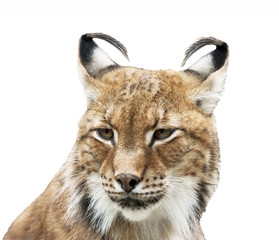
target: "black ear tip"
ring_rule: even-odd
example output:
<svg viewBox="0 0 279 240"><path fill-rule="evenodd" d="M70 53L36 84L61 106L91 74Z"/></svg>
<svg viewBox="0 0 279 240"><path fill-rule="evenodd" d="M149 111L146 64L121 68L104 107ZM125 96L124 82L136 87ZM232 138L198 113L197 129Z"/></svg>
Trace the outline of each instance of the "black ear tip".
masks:
<svg viewBox="0 0 279 240"><path fill-rule="evenodd" d="M80 40L82 41L86 41L87 42L91 40L92 42L92 37L89 36L89 34L85 34L81 36Z"/></svg>
<svg viewBox="0 0 279 240"><path fill-rule="evenodd" d="M97 46L95 42L94 42L92 38L89 34L85 34L80 37L79 52L80 59L83 65L86 65L90 63L92 59L91 56L95 47Z"/></svg>
<svg viewBox="0 0 279 240"><path fill-rule="evenodd" d="M227 54L229 50L229 47L227 43L225 42L221 42L221 44L220 45L216 45L216 49L224 53L225 54Z"/></svg>
<svg viewBox="0 0 279 240"><path fill-rule="evenodd" d="M225 63L225 62L228 57L229 51L227 43L220 41L221 42L220 45L216 45L216 48L211 54L213 58L213 63L216 70L221 68Z"/></svg>
<svg viewBox="0 0 279 240"><path fill-rule="evenodd" d="M227 43L223 41L221 41L221 46L224 48L228 49L229 48Z"/></svg>

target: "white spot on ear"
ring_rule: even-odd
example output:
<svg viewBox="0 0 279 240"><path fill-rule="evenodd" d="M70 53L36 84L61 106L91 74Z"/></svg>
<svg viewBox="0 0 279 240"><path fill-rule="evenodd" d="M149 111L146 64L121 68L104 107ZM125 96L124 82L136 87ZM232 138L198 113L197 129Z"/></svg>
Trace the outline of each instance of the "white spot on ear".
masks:
<svg viewBox="0 0 279 240"><path fill-rule="evenodd" d="M96 47L93 52L92 61L91 60L91 65L88 66L88 71L94 75L94 73L96 73L107 67L112 66L110 65L115 65L115 62L111 60L111 59L100 47Z"/></svg>
<svg viewBox="0 0 279 240"><path fill-rule="evenodd" d="M189 68L189 70L192 70L197 72L203 76L207 76L215 70L214 65L212 60L212 56L211 54L207 54L207 55L198 60L198 61Z"/></svg>

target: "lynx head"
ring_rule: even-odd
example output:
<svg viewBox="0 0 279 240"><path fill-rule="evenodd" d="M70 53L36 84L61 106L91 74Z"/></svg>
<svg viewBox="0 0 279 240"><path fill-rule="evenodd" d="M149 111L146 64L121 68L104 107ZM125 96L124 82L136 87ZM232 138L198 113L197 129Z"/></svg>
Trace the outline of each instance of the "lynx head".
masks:
<svg viewBox="0 0 279 240"><path fill-rule="evenodd" d="M85 217L97 228L101 228L100 232L105 232L118 221L127 221L133 224L143 224L149 221L164 222L166 228L175 228L182 232L191 231L190 225L197 223L208 202L218 182L219 148L214 119L213 112L223 90L228 62L228 44L214 38L203 38L194 43L187 51L183 64L196 51L206 45L215 45L216 49L200 59L189 68L183 71L162 70L156 71L120 66L115 62L94 42L94 38L99 38L109 42L116 47L128 58L126 49L120 42L105 34L96 33L83 35L80 40L79 51L79 65L88 103L86 112L80 122L80 127L74 155L71 161L72 165L71 176L72 199L69 205L68 213L70 214L75 205L79 205L78 215Z"/></svg>

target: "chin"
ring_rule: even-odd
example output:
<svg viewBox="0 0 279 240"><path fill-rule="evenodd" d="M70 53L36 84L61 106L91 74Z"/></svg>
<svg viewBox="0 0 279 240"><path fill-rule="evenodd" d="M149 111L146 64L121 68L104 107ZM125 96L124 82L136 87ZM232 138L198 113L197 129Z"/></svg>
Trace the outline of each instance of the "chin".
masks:
<svg viewBox="0 0 279 240"><path fill-rule="evenodd" d="M146 220L151 214L153 210L153 207L149 207L151 208L143 209L145 208L139 209L134 209L136 210L128 209L123 209L122 208L121 213L124 217L126 219L132 222L138 222Z"/></svg>

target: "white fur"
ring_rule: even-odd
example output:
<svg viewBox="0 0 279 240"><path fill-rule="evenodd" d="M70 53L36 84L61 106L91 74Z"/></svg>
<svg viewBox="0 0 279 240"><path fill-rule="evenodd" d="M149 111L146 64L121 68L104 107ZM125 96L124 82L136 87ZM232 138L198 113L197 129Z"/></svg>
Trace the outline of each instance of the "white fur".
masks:
<svg viewBox="0 0 279 240"><path fill-rule="evenodd" d="M207 114L211 114L214 110L221 96L224 89L224 87L227 71L226 73L227 64L225 64L221 69L213 73L202 83L194 94L193 93L192 99L195 101L201 101L201 105L200 108Z"/></svg>
<svg viewBox="0 0 279 240"><path fill-rule="evenodd" d="M151 130L147 132L146 135L146 145L149 145L152 141L155 130Z"/></svg>
<svg viewBox="0 0 279 240"><path fill-rule="evenodd" d="M84 67L81 63L79 63L78 72L78 76L83 86L87 102L87 107L89 107L96 98L100 95L97 89L95 89L93 90L92 88L86 81L85 75L88 75Z"/></svg>
<svg viewBox="0 0 279 240"><path fill-rule="evenodd" d="M197 72L204 76L207 76L215 70L213 63L211 54L208 54L199 59L196 63L192 65L189 69Z"/></svg>
<svg viewBox="0 0 279 240"><path fill-rule="evenodd" d="M103 69L104 69L109 66L114 65L115 65L115 62L111 60L111 59L100 47L96 47L93 52L93 54L91 64L89 67L89 72L92 73L97 73Z"/></svg>
<svg viewBox="0 0 279 240"><path fill-rule="evenodd" d="M101 182L101 179L98 173L93 173L88 179L88 186L90 190L90 194L91 200L90 207L93 208L94 206L95 213L91 223L96 222L100 219L102 220L98 222L98 229L101 234L105 234L111 227L116 216L118 211L115 205L109 198L107 194L103 189ZM67 211L64 217L64 220L71 224L75 224L75 221L79 219L79 208L80 208L79 204L82 199L83 195L78 192L77 183L69 178L72 174L73 169L71 166L71 157L67 163L66 171L64 175L65 180L65 186L58 195L57 198L65 191L67 191L70 197L68 203Z"/></svg>
<svg viewBox="0 0 279 240"><path fill-rule="evenodd" d="M93 173L89 179L88 183L90 191L91 202L90 207L94 208L96 212L93 219L92 218L92 222L95 222L98 218L102 218L103 222L102 220L100 223L99 229L102 234L104 234L109 230L113 223L117 215L119 210L117 208L115 203L110 200L107 194L103 189L100 176L96 173Z"/></svg>
<svg viewBox="0 0 279 240"><path fill-rule="evenodd" d="M162 216L170 220L176 233L182 237L188 236L189 237L191 233L189 226L189 222L190 216L193 216L193 206L197 205L196 194L195 190L197 183L194 178L188 176L181 178L182 177L177 178L168 176L168 184L167 193L160 203L160 212Z"/></svg>
<svg viewBox="0 0 279 240"><path fill-rule="evenodd" d="M121 214L128 220L132 222L140 222L148 218L148 217L151 213L152 212L152 208L147 208L149 209L135 210L131 210L125 209L121 211Z"/></svg>
<svg viewBox="0 0 279 240"><path fill-rule="evenodd" d="M118 140L118 133L116 129L112 129L114 134L114 143L117 144Z"/></svg>
<svg viewBox="0 0 279 240"><path fill-rule="evenodd" d="M82 194L79 194L76 181L74 181L71 177L73 173L72 160L73 162L75 158L76 160L76 155L73 150L72 151L67 160L62 167L61 172L62 170L63 174L60 179L65 182L65 183L58 194L57 193L56 199L60 199L59 198L62 194L66 192L69 193L70 198L69 199L68 204L67 211L64 217L65 221L71 224L75 223L74 219L79 216L79 208L77 207L82 198ZM73 149L77 147L75 145Z"/></svg>

